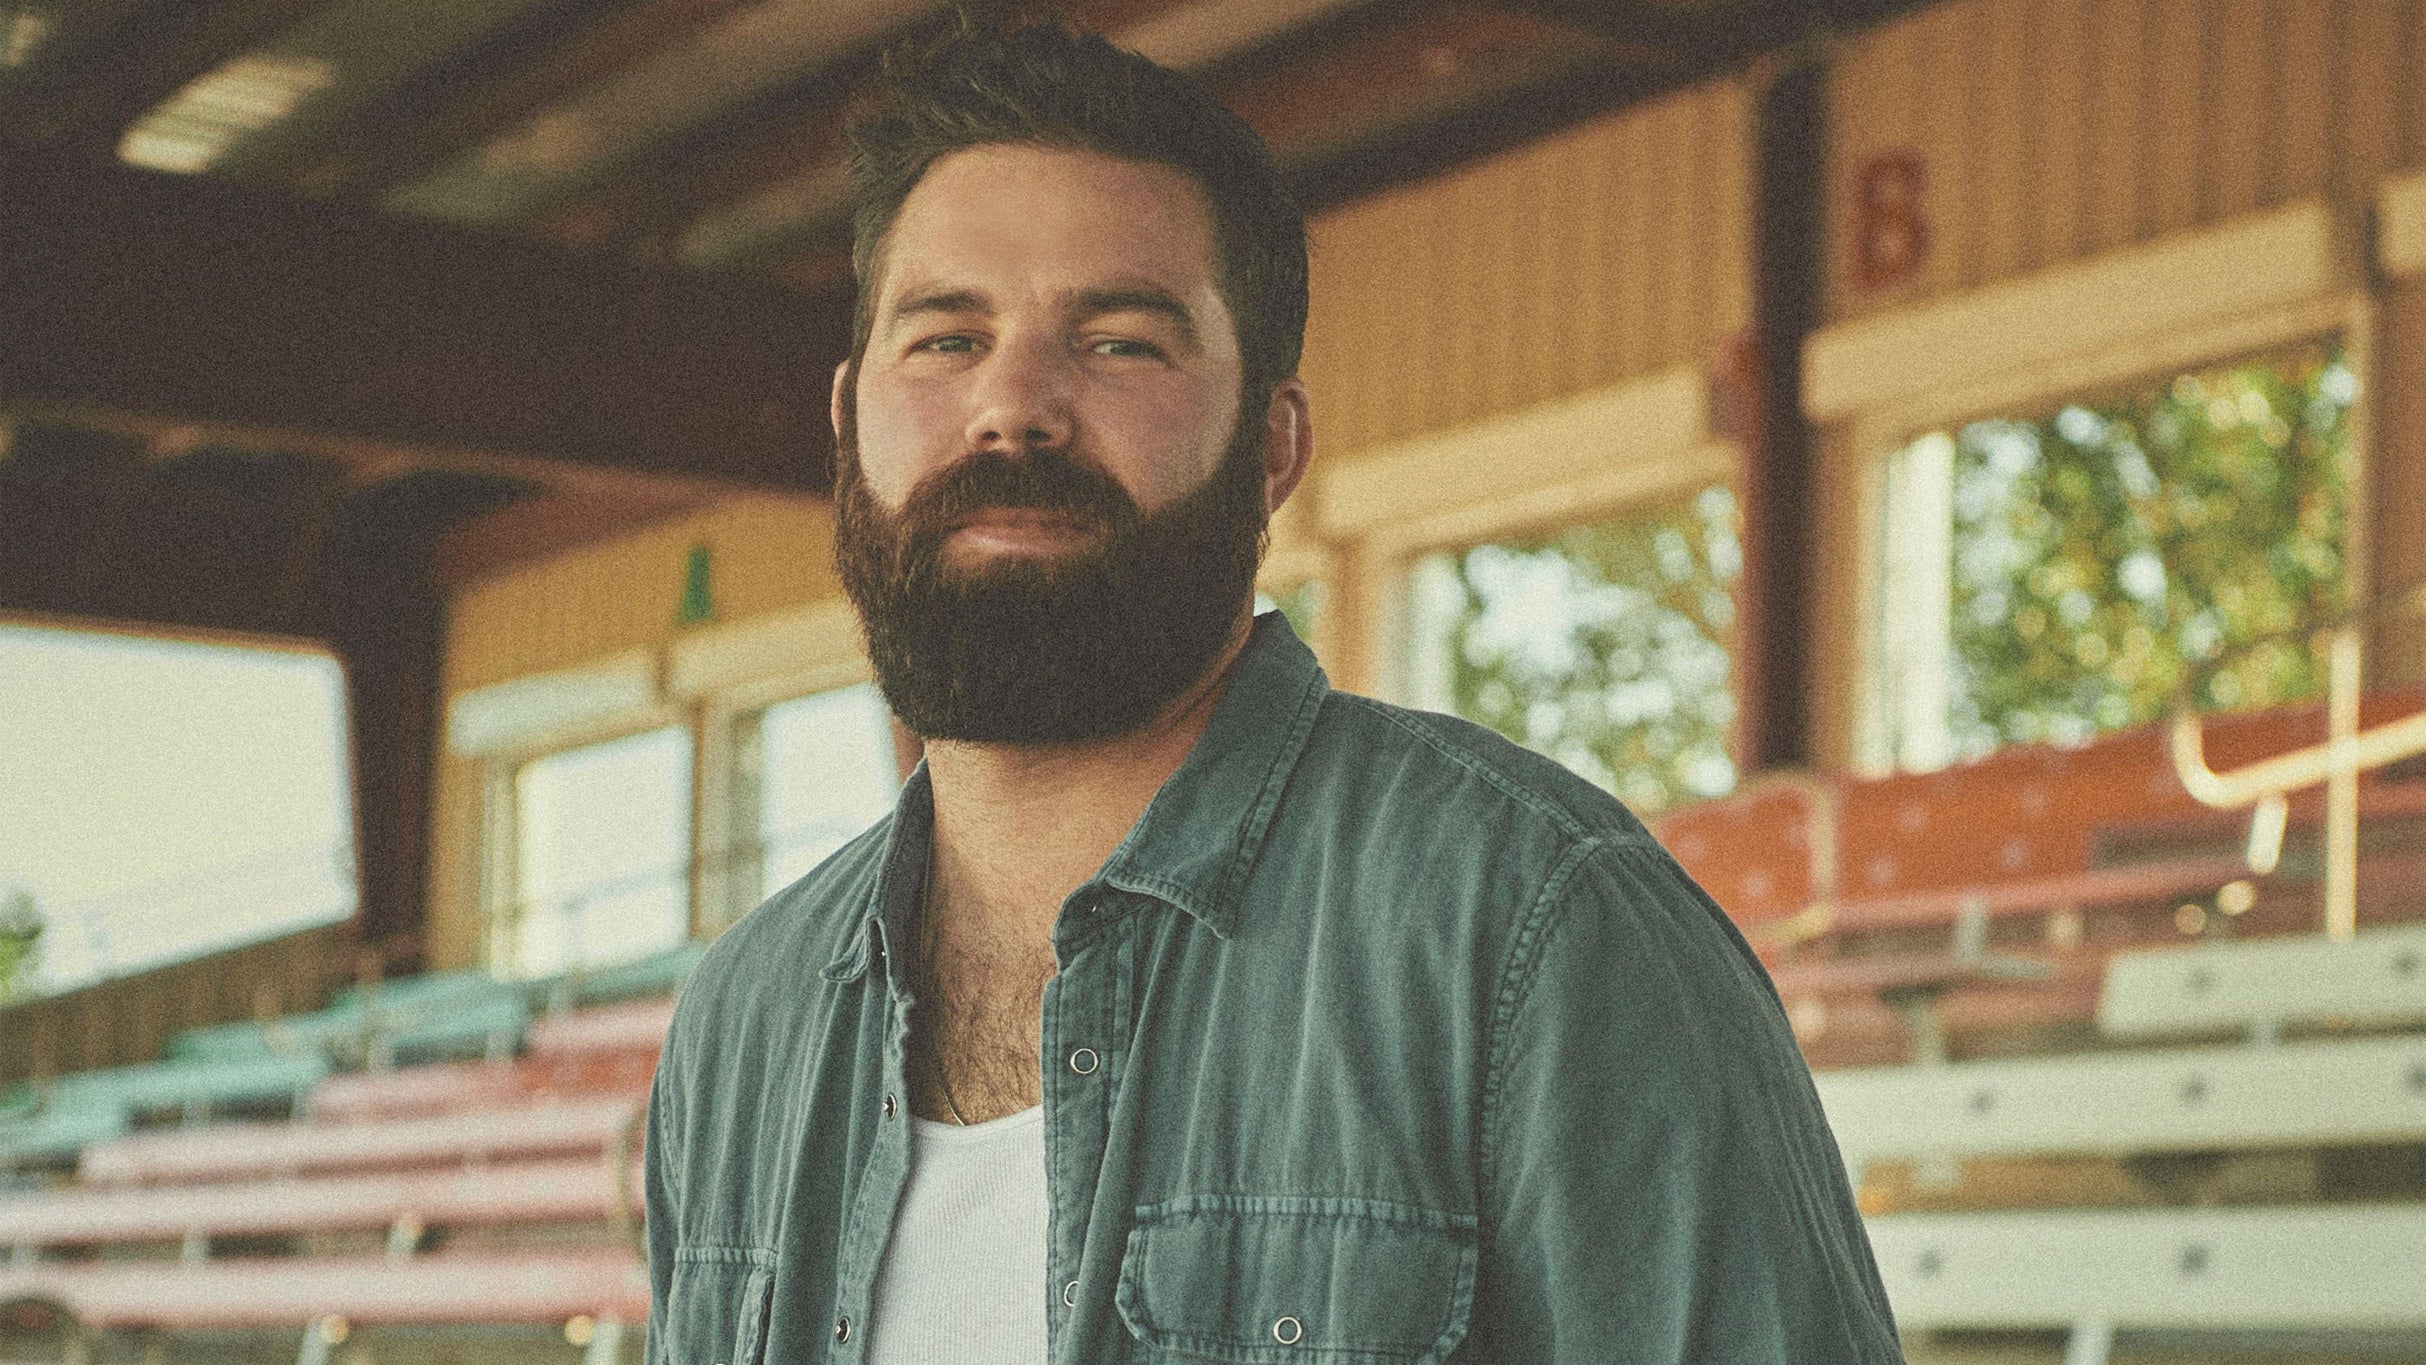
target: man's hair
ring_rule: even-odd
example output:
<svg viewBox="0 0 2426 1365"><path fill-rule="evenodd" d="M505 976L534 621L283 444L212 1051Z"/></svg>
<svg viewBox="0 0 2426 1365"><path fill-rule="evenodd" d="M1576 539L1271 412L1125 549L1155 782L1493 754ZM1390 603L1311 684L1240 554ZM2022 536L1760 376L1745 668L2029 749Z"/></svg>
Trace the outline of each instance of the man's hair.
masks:
<svg viewBox="0 0 2426 1365"><path fill-rule="evenodd" d="M1020 144L1085 151L1171 167L1189 176L1205 190L1213 216L1219 290L1235 321L1244 371L1243 392L1253 407L1299 367L1308 304L1305 227L1268 148L1246 123L1190 78L1054 19L1005 28L964 19L955 30L922 50L897 50L886 62L891 104L850 129L853 263L857 286L851 355L862 356L872 329L879 248L909 194L934 162L954 152L987 145Z"/></svg>

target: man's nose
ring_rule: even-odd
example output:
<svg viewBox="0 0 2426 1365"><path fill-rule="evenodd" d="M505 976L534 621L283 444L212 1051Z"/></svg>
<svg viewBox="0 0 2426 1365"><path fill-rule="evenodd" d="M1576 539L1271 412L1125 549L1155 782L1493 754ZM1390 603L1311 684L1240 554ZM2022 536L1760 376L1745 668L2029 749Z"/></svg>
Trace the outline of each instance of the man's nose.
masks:
<svg viewBox="0 0 2426 1365"><path fill-rule="evenodd" d="M1004 337L979 365L972 396L972 407L966 437L969 449L1022 450L1068 446L1075 428L1071 401L1072 365L1063 348L1036 338Z"/></svg>

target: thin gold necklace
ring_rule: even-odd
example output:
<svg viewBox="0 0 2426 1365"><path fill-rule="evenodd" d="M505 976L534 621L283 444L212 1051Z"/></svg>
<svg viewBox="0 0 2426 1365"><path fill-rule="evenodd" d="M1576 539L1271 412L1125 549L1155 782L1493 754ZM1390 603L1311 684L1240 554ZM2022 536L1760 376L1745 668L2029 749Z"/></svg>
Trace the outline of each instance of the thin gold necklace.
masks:
<svg viewBox="0 0 2426 1365"><path fill-rule="evenodd" d="M940 992L934 967L936 929L932 907L933 870L932 865L921 892L920 963L929 988L929 998L922 1010L931 1022L935 1014L933 996ZM919 1031L923 1052L951 1118L959 1126L970 1126L957 1107L948 1085L939 1049L931 1027Z"/></svg>

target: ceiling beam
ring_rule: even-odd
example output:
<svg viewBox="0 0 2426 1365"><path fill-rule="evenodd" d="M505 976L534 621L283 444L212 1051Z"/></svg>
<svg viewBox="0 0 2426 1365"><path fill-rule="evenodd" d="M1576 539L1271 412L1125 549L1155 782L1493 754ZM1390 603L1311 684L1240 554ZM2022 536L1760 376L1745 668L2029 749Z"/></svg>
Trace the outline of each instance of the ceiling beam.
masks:
<svg viewBox="0 0 2426 1365"><path fill-rule="evenodd" d="M13 97L7 125L22 138L72 147L88 155L112 156L122 133L142 115L197 78L271 40L328 1L319 0L150 0L117 26L46 68Z"/></svg>
<svg viewBox="0 0 2426 1365"><path fill-rule="evenodd" d="M817 490L826 477L828 373L846 349L847 306L758 285L643 270L530 243L289 202L245 189L19 151L0 152L0 201L41 210L0 215L0 411L125 415L312 435L431 451L664 476L732 487Z"/></svg>
<svg viewBox="0 0 2426 1365"><path fill-rule="evenodd" d="M335 129L270 161L246 165L246 178L290 187L308 196L376 203L392 190L424 176L551 104L612 79L718 21L753 0L560 0L532 11L468 51L427 68Z"/></svg>

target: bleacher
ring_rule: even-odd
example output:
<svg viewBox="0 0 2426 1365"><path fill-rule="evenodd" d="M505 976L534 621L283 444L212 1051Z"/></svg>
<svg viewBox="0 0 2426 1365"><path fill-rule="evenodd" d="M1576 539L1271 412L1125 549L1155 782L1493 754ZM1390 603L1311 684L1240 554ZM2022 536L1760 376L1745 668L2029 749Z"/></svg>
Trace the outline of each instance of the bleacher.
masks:
<svg viewBox="0 0 2426 1365"><path fill-rule="evenodd" d="M2152 727L2070 749L2016 748L1947 772L1868 779L1776 776L1659 821L1660 835L1740 924L1765 960L1808 1052L1902 1323L1910 1333L2062 1333L2068 1365L2098 1365L2134 1334L2205 1334L2316 1347L2362 1339L2426 1353L2426 804L2426 779L2394 765L2360 781L2359 933L2344 941L2319 934L2319 802L2293 798L2288 849L2263 876L2249 870L2242 817L2191 801ZM647 1304L635 1186L639 1122L674 990L698 956L691 947L609 971L514 984L463 971L356 986L316 1013L187 1031L158 1063L56 1078L1 1093L0 1299L53 1301L89 1332L251 1331L299 1336L307 1360L353 1328L439 1323L560 1328L602 1365L633 1344ZM2314 742L2320 710L2288 708L2211 723L2210 760L2237 765ZM2365 723L2426 709L2426 693L2370 695Z"/></svg>
<svg viewBox="0 0 2426 1365"><path fill-rule="evenodd" d="M356 1328L437 1325L546 1328L584 1346L584 1359L604 1365L635 1349L648 1302L636 1178L644 1103L676 988L699 954L688 947L606 971L509 984L478 973L442 973L351 988L318 1013L197 1029L175 1038L162 1062L72 1075L0 1094L0 1303L43 1303L78 1337L228 1331L269 1335L319 1361Z"/></svg>
<svg viewBox="0 0 2426 1365"><path fill-rule="evenodd" d="M1987 1348L2059 1338L2065 1365L2102 1365L2125 1342L2174 1360L2273 1350L2267 1360L2426 1359L2426 779L2411 761L2365 771L2357 784L2356 934L2326 935L2324 801L2295 792L2283 813L2290 839L2280 858L2251 856L2246 814L2200 807L2175 772L2161 730L2149 726L2068 749L2021 747L1938 773L1867 779L1778 778L1667 817L1658 831L1738 922L1772 970L1860 1195L1889 1293L1908 1336ZM2323 708L2306 706L2207 722L2205 759L2235 769L2324 739ZM2372 727L2426 711L2426 694L2407 688L2367 696L2360 723Z"/></svg>

